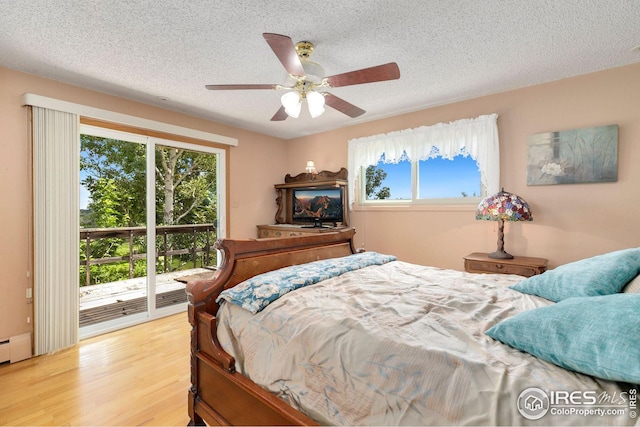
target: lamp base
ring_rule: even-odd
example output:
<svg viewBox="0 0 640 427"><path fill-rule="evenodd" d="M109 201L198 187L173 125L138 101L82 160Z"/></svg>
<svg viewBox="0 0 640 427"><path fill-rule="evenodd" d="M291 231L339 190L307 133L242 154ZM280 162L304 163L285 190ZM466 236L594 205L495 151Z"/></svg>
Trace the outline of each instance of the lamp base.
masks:
<svg viewBox="0 0 640 427"><path fill-rule="evenodd" d="M512 259L514 258L513 255L509 254L503 250L502 251L498 251L488 254L488 257L496 259Z"/></svg>

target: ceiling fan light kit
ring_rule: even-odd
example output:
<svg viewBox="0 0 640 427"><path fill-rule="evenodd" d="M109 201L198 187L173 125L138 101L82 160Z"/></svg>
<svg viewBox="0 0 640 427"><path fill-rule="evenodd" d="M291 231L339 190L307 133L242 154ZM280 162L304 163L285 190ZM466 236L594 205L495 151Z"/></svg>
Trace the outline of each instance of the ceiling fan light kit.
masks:
<svg viewBox="0 0 640 427"><path fill-rule="evenodd" d="M286 92L281 98L281 102L288 116L295 118L298 118L301 110L301 98L299 92Z"/></svg>
<svg viewBox="0 0 640 427"><path fill-rule="evenodd" d="M294 45L290 37L271 33L262 33L265 39L286 70L290 77L287 85L271 84L243 84L209 85L204 86L210 90L229 90L266 89L289 90L281 98L281 107L271 119L273 121L281 121L289 117L299 118L302 100L306 99L311 117L316 118L324 113L326 105L352 118L365 114L364 110L339 98L328 92L320 92L316 89L327 89L345 86L398 79L400 75L399 69L396 63L390 63L326 77L323 67L309 59L314 47L312 43L307 41L301 41Z"/></svg>
<svg viewBox="0 0 640 427"><path fill-rule="evenodd" d="M306 96L309 112L312 118L316 118L323 114L325 110L324 106L325 102L324 96L320 93L312 91L306 93Z"/></svg>
<svg viewBox="0 0 640 427"><path fill-rule="evenodd" d="M324 96L320 93L312 91L300 92L292 91L284 94L281 98L281 102L288 116L295 118L298 118L301 110L302 99L306 98L309 111L312 118L316 118L323 114L325 110L324 106L325 102Z"/></svg>

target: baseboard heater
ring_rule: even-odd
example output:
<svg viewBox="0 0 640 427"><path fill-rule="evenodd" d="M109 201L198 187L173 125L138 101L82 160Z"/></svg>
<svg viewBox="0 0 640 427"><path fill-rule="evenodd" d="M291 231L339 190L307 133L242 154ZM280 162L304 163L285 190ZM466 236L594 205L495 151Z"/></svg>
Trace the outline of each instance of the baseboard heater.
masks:
<svg viewBox="0 0 640 427"><path fill-rule="evenodd" d="M0 363L10 362L13 363L30 358L32 356L31 345L31 333L26 333L24 334L18 335L5 340L0 341Z"/></svg>

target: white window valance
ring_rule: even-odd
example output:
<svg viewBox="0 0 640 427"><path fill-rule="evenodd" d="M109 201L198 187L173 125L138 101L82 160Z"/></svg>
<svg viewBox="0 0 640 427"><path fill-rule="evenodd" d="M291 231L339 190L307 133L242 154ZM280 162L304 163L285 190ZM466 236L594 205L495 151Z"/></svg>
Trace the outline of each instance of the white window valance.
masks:
<svg viewBox="0 0 640 427"><path fill-rule="evenodd" d="M499 142L497 124L497 114L490 114L471 119L463 119L447 123L440 123L430 126L425 126L350 140L348 141L349 199L350 207L355 199L355 182L360 178L361 168L378 164L383 154L385 163L398 163L404 154L412 161L426 160L438 156L450 159L460 154L470 155L478 163L482 182L490 195L499 191Z"/></svg>

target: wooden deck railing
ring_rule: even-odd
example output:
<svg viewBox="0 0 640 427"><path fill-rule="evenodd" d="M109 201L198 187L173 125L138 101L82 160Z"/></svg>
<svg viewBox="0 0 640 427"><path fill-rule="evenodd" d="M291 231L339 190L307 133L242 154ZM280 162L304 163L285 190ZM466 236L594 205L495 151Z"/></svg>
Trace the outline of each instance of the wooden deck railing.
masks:
<svg viewBox="0 0 640 427"><path fill-rule="evenodd" d="M133 278L135 261L139 259L146 259L146 253L134 253L134 237L146 237L146 227L122 227L120 228L91 228L81 229L79 236L81 241L85 241L85 259L80 259L80 264L85 266L85 285L90 285L91 273L90 265L117 263L128 261L129 265L129 278ZM164 257L163 272L169 272L169 256L191 254L194 268L197 264L198 254L203 253L202 267L210 265L210 253L216 238L216 229L214 224L190 224L186 225L156 226L156 238L162 238L162 250L156 250L156 258ZM107 238L113 238L128 239L129 245L129 255L97 258L91 259L91 242ZM185 248L172 248L168 241L170 235L187 234L192 234L191 246ZM198 233L205 233L204 245L198 247Z"/></svg>

